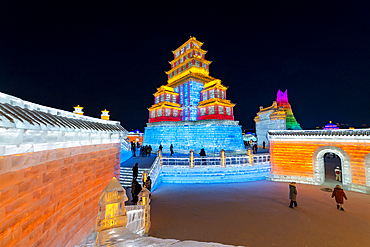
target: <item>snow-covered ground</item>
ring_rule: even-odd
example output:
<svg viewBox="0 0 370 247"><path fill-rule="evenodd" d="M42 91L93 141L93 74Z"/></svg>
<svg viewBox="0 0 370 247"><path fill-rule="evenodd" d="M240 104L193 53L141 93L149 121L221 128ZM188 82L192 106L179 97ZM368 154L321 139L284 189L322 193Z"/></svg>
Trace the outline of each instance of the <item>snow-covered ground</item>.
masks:
<svg viewBox="0 0 370 247"><path fill-rule="evenodd" d="M331 192L322 191L326 186L318 186L297 184L298 196L297 195L298 208L293 209L289 208L288 189L288 183L258 181L254 182L222 184L162 184L152 193L151 212L151 220L152 224L150 236L183 240L194 240L204 242L215 242L232 245L253 246L352 246L370 246L370 195L355 192L345 191L348 197L344 205L344 212L337 209L335 201L331 197Z"/></svg>

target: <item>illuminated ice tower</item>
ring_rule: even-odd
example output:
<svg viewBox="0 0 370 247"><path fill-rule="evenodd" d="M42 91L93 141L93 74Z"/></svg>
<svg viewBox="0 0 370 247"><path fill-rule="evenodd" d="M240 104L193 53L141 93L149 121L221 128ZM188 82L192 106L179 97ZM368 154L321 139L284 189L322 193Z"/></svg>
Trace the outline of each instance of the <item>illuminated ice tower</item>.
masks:
<svg viewBox="0 0 370 247"><path fill-rule="evenodd" d="M168 75L167 85L159 87L154 95L154 104L149 109L149 122L145 130L144 139L144 145L151 145L153 150L157 150L160 143L164 147L164 151L168 150L172 143L176 152L187 153L192 149L196 151L202 148L209 152L216 152L222 149L232 151L238 151L243 150L243 142L241 130L238 121L234 121L233 108L235 105L226 99L226 93L227 87L221 84L221 81L209 76L209 66L211 62L205 59L206 51L200 47L204 44L192 36L190 39L174 51L174 59L170 61L171 69L165 73Z"/></svg>
<svg viewBox="0 0 370 247"><path fill-rule="evenodd" d="M268 148L269 142L267 139L267 132L270 130L301 130L300 124L296 120L293 114L291 106L288 101L287 90L283 93L280 89L277 93L277 101L274 101L273 104L269 107L264 108L260 105L260 110L254 120L256 124L257 145L263 146L263 141Z"/></svg>

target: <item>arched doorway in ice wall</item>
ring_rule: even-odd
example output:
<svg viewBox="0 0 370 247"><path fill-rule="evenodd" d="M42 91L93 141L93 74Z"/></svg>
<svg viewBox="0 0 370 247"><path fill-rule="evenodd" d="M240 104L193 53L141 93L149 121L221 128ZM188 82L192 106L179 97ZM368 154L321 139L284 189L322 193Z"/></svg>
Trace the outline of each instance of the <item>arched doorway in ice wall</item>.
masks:
<svg viewBox="0 0 370 247"><path fill-rule="evenodd" d="M327 172L330 172L331 169L330 164L325 164L325 160L324 156L327 156L327 154L334 154L340 158L340 166L342 173L342 184L345 185L352 182L351 173L350 158L346 152L342 149L338 147L332 146L324 146L319 148L314 152L313 157L313 172L315 183L322 184L327 180L325 179L326 175L325 168L328 167ZM328 174L327 178L329 179L332 177ZM334 175L334 170L331 171Z"/></svg>

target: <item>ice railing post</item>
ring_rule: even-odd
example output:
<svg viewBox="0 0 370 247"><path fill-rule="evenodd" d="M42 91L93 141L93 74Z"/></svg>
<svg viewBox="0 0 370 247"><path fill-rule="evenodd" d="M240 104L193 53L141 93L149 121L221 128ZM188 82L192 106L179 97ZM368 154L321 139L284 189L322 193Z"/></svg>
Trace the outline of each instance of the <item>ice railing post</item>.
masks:
<svg viewBox="0 0 370 247"><path fill-rule="evenodd" d="M190 153L190 168L194 168L194 152L191 148Z"/></svg>
<svg viewBox="0 0 370 247"><path fill-rule="evenodd" d="M119 227L126 226L127 222L127 215L125 205L125 203L128 199L126 195L126 191L125 190L115 177L113 177L104 190L100 193L98 205L99 205L99 211L98 216L96 222L95 231L97 233L103 230Z"/></svg>
<svg viewBox="0 0 370 247"><path fill-rule="evenodd" d="M144 207L144 214L142 218L142 225L141 223L142 229L142 235L147 235L149 232L151 224L150 217L150 192L147 188L143 187L142 191L139 193L138 198L140 205L143 205Z"/></svg>
<svg viewBox="0 0 370 247"><path fill-rule="evenodd" d="M254 160L253 153L250 147L247 152L249 159L249 164L252 165L254 164Z"/></svg>
<svg viewBox="0 0 370 247"><path fill-rule="evenodd" d="M226 166L226 162L225 151L226 150L222 149L220 154L221 162L221 167L225 168Z"/></svg>

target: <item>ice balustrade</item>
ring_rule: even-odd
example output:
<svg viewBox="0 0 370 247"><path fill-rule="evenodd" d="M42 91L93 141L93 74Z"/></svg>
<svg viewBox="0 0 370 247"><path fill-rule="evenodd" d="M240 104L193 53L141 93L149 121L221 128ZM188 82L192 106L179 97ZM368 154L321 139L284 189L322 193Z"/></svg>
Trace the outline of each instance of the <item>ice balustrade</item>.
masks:
<svg viewBox="0 0 370 247"><path fill-rule="evenodd" d="M250 163L250 158L248 155L228 156L225 157L225 166L233 166L250 165L262 163L270 162L270 154L253 154L253 164ZM161 161L161 165L163 166L190 167L190 156L162 156ZM211 166L221 166L221 157L194 157L194 168L198 167Z"/></svg>
<svg viewBox="0 0 370 247"><path fill-rule="evenodd" d="M193 168L190 168L190 156L163 156L160 152L157 157L149 171L150 176L152 181L152 191L157 188L162 181L162 177L161 173L163 167L174 168L189 169L193 169L216 168L221 168L223 169L228 168L228 173L230 168L231 167L255 167L258 169L255 171L265 171L269 170L270 154L250 154L252 155L226 156L225 159L225 167L222 167L221 158L222 157L194 157L193 164ZM253 164L251 164L251 156L253 157ZM257 168L258 167L261 167L261 169Z"/></svg>
<svg viewBox="0 0 370 247"><path fill-rule="evenodd" d="M127 207L126 205L127 221L126 228L132 232L140 235L144 235L147 227L147 222L145 222L145 205L128 205Z"/></svg>

